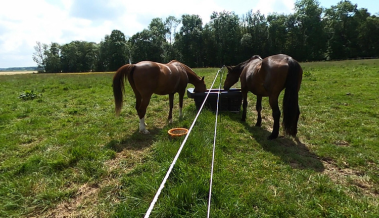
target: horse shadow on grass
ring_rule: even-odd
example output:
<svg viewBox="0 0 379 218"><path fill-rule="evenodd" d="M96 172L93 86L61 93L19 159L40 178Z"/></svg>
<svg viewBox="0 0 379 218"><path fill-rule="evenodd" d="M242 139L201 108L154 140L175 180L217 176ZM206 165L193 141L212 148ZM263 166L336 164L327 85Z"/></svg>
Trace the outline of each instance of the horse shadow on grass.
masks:
<svg viewBox="0 0 379 218"><path fill-rule="evenodd" d="M237 118L239 122L241 122L251 135L250 136L251 140L258 142L264 150L270 152L275 155L281 158L281 160L289 165L294 169L309 169L313 170L317 172L323 172L325 168L322 162L318 156L314 153L310 151L306 145L300 141L298 137L295 138L285 137L281 134L277 139L271 140L266 139L272 133L263 127L258 127L254 126L254 123L246 122L242 122L239 115L234 114L230 114L229 118L236 120Z"/></svg>
<svg viewBox="0 0 379 218"><path fill-rule="evenodd" d="M103 146L107 149L110 149L118 153L124 150L133 150L137 151L142 150L152 146L151 145L155 142L166 137L171 139L167 133L163 130L168 128L178 127L178 126L186 128L190 128L190 124L187 117L181 117L172 123L167 122L164 124L157 124L157 126L149 126L148 131L151 133L147 134L141 134L137 128L133 133L129 133L125 134L122 139L113 139Z"/></svg>
<svg viewBox="0 0 379 218"><path fill-rule="evenodd" d="M267 137L272 133L261 127L249 126L245 121L244 125L249 131L252 135L252 140L256 140L262 147L266 151L270 152L275 155L279 157L284 162L288 164L295 169L310 169L315 171L320 172L324 171L324 166L322 162L318 156L314 153L310 151L306 145L300 141L298 137L294 138L287 137L280 135L277 139L273 140L268 140Z"/></svg>
<svg viewBox="0 0 379 218"><path fill-rule="evenodd" d="M114 139L105 145L106 148L113 150L116 152L121 152L126 149L127 150L142 150L146 148L151 146L157 139L162 129L163 128L151 127L153 128L149 128L149 130L150 134L144 134L140 133L138 129L133 133L130 135L125 136L124 138L120 140L116 140Z"/></svg>

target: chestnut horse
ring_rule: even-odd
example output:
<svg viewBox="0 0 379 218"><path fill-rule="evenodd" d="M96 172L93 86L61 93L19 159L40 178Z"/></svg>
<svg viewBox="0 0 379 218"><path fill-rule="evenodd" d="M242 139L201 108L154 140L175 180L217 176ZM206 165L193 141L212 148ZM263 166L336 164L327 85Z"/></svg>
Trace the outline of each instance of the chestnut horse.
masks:
<svg viewBox="0 0 379 218"><path fill-rule="evenodd" d="M257 96L256 109L258 113L258 117L255 126L261 126L261 112L262 108L261 103L262 97L269 97L269 103L271 107L273 119L274 119L273 130L268 139L274 139L278 137L279 131L279 122L281 113L278 104L278 98L282 90L285 89L285 92L283 100L283 127L286 134L296 137L297 131L297 125L300 113L298 102L298 92L299 92L302 79L302 69L298 62L290 56L282 54L270 56L262 60L261 56L256 55L246 61L241 63L236 66L227 66L228 72L227 77L224 83L224 89L229 90L231 86L235 84L240 78L241 84L241 90L243 98L243 108L242 121L246 121L247 96L248 90Z"/></svg>
<svg viewBox="0 0 379 218"><path fill-rule="evenodd" d="M142 133L146 134L150 133L146 129L145 119L146 109L149 104L151 97L153 93L160 95L169 95L169 103L170 107L168 119L171 124L172 120L172 112L174 96L175 93L179 93L179 105L180 110L179 112L181 118L182 114L183 99L188 82L195 86L195 92L206 92L206 87L204 81L204 77L202 78L198 77L188 66L177 61L173 60L167 64L145 61L140 62L136 64L126 64L118 69L113 78L113 90L115 101L115 107L116 115L119 115L122 107L123 99L123 95L125 91L124 82L127 78L134 92L136 99L136 109L140 119L139 130Z"/></svg>

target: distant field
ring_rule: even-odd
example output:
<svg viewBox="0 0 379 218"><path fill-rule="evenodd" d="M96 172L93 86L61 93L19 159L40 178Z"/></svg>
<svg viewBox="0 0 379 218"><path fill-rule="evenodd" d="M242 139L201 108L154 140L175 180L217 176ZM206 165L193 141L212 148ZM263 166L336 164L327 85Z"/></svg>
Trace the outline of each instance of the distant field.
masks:
<svg viewBox="0 0 379 218"><path fill-rule="evenodd" d="M171 140L166 133L171 127L184 127L189 128L197 112L193 99L184 98L184 119L178 119L178 94L175 99L172 125L167 123L168 109L168 96L153 95L147 110L147 127L151 135L138 134L138 119L135 109L135 99L131 88L128 83L125 88L126 93L120 117L115 117L112 84L113 73L73 74L30 74L24 75L11 75L0 77L0 217L143 217L180 145L182 140ZM379 210L379 60L301 63L304 70L302 86L299 94L300 116L297 140L280 135L278 139L271 141L265 140L272 128L271 112L267 97L263 99L262 128L256 128L255 96L250 93L246 124L240 121L241 114L222 113L219 118L211 208L210 217L376 217ZM198 120L150 217L206 217L208 197L215 114L204 109ZM218 69L193 69L199 76L204 76L208 89Z"/></svg>
<svg viewBox="0 0 379 218"><path fill-rule="evenodd" d="M0 77L2 75L13 75L24 74L28 74L37 73L37 71L7 71L9 72L3 71L5 72L1 71L0 73Z"/></svg>

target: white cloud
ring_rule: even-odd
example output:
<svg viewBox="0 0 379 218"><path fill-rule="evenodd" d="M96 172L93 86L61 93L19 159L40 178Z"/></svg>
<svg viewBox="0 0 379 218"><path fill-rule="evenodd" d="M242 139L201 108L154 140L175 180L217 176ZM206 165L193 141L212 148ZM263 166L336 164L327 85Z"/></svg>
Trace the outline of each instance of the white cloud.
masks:
<svg viewBox="0 0 379 218"><path fill-rule="evenodd" d="M179 0L32 0L15 0L3 1L0 7L0 67L35 66L32 56L37 41L48 44L52 42L63 44L76 40L99 42L114 29L120 30L128 37L147 28L153 18L159 17L164 19L171 15L179 18L185 14L198 14L202 19L204 24L208 23L213 11L220 12L224 10L233 11L238 15L244 15L251 10L255 13L258 9L263 14L267 15L274 12L288 14L293 13L295 0ZM378 4L372 4L371 0L361 0L358 5L359 8L369 6L372 14L378 13ZM339 0L319 0L322 6L329 7L337 4Z"/></svg>
<svg viewBox="0 0 379 218"><path fill-rule="evenodd" d="M23 66L35 65L32 60L33 47L36 43L38 41L49 43L55 41L59 41L61 29L57 23L61 23L66 16L64 10L60 9L49 4L44 1L9 1L5 6L0 9L0 32L2 32L0 38L0 67ZM25 59L26 55L30 58ZM6 31L1 31L3 28Z"/></svg>
<svg viewBox="0 0 379 218"><path fill-rule="evenodd" d="M263 14L267 15L272 13L285 14L293 13L294 11L294 5L295 1L293 0L266 0L262 1L259 1L253 11L255 12L258 10Z"/></svg>
<svg viewBox="0 0 379 218"><path fill-rule="evenodd" d="M139 0L135 1L127 0L59 0L35 0L31 1L17 0L13 0L3 4L0 8L0 67L35 66L32 56L37 41L48 44L55 42L63 44L76 40L99 42L104 38L106 34L110 34L112 30L117 29L121 31L127 36L131 36L147 28L152 19L158 17L164 19L171 15L179 18L184 14L198 14L202 19L204 24L209 22L212 12L215 11L219 12L225 10L234 11L239 15L253 9L259 8L262 13L271 12L279 9L271 9L278 6L284 10L293 7L293 0L267 0L261 1L253 8L254 4L247 1L236 0L235 4L231 4L230 0L226 3L216 0L193 0L189 1L167 0Z"/></svg>

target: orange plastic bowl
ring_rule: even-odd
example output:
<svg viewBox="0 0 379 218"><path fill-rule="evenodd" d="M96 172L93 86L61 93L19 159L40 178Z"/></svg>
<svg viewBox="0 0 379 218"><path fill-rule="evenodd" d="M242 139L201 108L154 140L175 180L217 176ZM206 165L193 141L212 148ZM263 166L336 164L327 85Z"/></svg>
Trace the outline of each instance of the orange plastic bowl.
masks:
<svg viewBox="0 0 379 218"><path fill-rule="evenodd" d="M172 128L174 129L170 129L168 132L169 135L173 138L175 138L183 136L187 134L188 133L188 129L184 128Z"/></svg>

